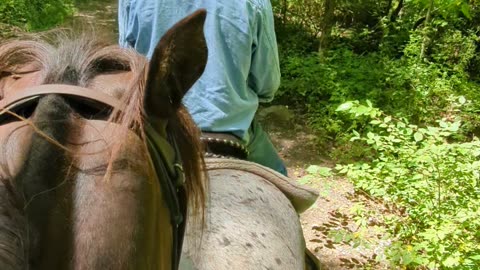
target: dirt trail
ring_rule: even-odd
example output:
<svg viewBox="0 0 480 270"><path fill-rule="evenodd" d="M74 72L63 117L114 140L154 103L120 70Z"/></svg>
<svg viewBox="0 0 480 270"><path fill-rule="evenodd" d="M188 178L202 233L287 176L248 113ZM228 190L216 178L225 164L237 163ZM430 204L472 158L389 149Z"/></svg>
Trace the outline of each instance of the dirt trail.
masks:
<svg viewBox="0 0 480 270"><path fill-rule="evenodd" d="M385 266L376 262L374 253L379 252L384 245L372 231L369 236L375 244L367 249L361 246L355 248L347 243L335 243L330 235L334 231L341 230L352 232L356 232L357 226L351 218L350 210L357 201L366 201L368 206L373 211L380 207L354 193L353 185L344 178L336 177L319 177L311 179L305 184L318 190L320 195L314 206L301 215L301 221L307 246L319 259L324 269L336 270L345 269L385 269ZM335 165L327 158L322 158L325 154L318 148L317 137L313 131L309 129L299 115L288 110L279 110L283 113L276 113L277 109L270 114L274 117L267 117L261 121L268 132L287 166L290 177L296 181L300 180L307 174L306 169L310 165L318 165L331 168Z"/></svg>
<svg viewBox="0 0 480 270"><path fill-rule="evenodd" d="M71 19L64 23L63 27L73 29L77 29L89 31L93 31L95 35L106 39L114 43L118 41L118 22L117 18L118 0L99 0L95 1L88 1L87 3L79 4L77 7L77 11Z"/></svg>

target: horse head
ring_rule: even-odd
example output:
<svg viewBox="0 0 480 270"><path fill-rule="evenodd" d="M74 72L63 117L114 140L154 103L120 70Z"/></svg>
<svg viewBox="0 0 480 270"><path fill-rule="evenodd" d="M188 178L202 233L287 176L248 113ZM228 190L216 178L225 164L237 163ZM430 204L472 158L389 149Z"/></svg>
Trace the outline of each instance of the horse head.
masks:
<svg viewBox="0 0 480 270"><path fill-rule="evenodd" d="M181 102L182 98L203 72L207 57L206 43L203 34L203 26L206 14L204 10L200 10L182 20L171 28L159 42L150 63L132 50L107 45L85 35L72 40L57 32L54 38L50 36L8 41L0 44L0 269L171 269L177 266L179 243L177 237L181 234L182 220L187 203L193 212L202 213L205 197L205 171L197 130Z"/></svg>

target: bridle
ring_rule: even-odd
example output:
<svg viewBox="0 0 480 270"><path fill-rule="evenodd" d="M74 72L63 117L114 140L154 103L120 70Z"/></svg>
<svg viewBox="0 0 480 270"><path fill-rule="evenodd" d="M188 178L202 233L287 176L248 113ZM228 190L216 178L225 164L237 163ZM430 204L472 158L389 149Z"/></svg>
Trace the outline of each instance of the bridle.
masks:
<svg viewBox="0 0 480 270"><path fill-rule="evenodd" d="M172 133L166 128L167 137L165 138L158 132L147 122L144 129L147 139L147 145L149 153L165 199L170 213L170 217L173 233L172 268L174 270L178 269L181 253L186 223L187 207L187 196L181 158L176 140ZM48 84L31 87L18 91L12 96L8 96L4 99L0 100L0 126L15 120L8 112L18 112L34 105L44 96L51 94L55 94L77 103L87 106L100 114L105 115L113 110L121 108L121 102L117 99L101 92L77 86L56 84Z"/></svg>

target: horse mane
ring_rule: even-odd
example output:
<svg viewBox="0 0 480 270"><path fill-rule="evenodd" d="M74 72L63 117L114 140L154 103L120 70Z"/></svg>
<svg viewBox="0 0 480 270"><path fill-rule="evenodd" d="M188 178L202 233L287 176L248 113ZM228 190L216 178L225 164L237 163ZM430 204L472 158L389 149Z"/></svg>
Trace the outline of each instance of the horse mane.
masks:
<svg viewBox="0 0 480 270"><path fill-rule="evenodd" d="M148 71L148 60L131 49L126 49L115 45L111 45L85 33L79 35L71 32L57 30L41 34L28 35L19 39L0 42L0 79L4 76L14 73L23 67L28 66L40 71L42 84L50 84L57 83L75 85L88 88L89 82L98 75L113 72L130 71L135 75L130 84L125 86L122 107L113 111L109 120L117 124L120 128L117 150L121 147L128 130L134 130L142 140L145 151L147 155L146 138L144 132L143 125L146 118L144 114L143 105L144 90ZM193 214L204 213L206 182L207 177L201 144L199 140L199 131L185 108L181 107L174 116L168 119L168 127L177 138L186 180L186 187L190 208ZM107 176L113 168L112 164L117 151L113 148L107 172Z"/></svg>

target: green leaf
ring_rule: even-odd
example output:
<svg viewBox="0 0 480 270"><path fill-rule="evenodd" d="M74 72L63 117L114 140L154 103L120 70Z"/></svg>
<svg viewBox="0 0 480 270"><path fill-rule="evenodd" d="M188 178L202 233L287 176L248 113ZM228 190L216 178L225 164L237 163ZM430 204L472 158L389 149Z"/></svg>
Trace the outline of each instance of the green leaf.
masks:
<svg viewBox="0 0 480 270"><path fill-rule="evenodd" d="M307 175L297 180L298 183L302 185L303 185L313 182L311 181L315 179L310 175Z"/></svg>
<svg viewBox="0 0 480 270"><path fill-rule="evenodd" d="M469 257L469 259L476 261L480 261L480 255L476 255Z"/></svg>
<svg viewBox="0 0 480 270"><path fill-rule="evenodd" d="M466 98L464 96L460 96L458 99L459 103L463 105L464 104L466 103Z"/></svg>
<svg viewBox="0 0 480 270"><path fill-rule="evenodd" d="M342 168L337 172L340 174L344 174L348 172L349 168L346 166Z"/></svg>
<svg viewBox="0 0 480 270"><path fill-rule="evenodd" d="M414 137L415 141L418 142L422 141L423 139L423 134L419 132L415 132Z"/></svg>
<svg viewBox="0 0 480 270"><path fill-rule="evenodd" d="M448 127L448 123L442 120L440 121L439 122L439 126L443 128L447 128Z"/></svg>
<svg viewBox="0 0 480 270"><path fill-rule="evenodd" d="M343 235L341 234L337 234L334 236L334 240L337 244L338 243L342 242L343 238Z"/></svg>
<svg viewBox="0 0 480 270"><path fill-rule="evenodd" d="M388 116L384 118L384 122L387 123L391 121L393 119L389 116Z"/></svg>
<svg viewBox="0 0 480 270"><path fill-rule="evenodd" d="M467 3L463 3L461 7L461 11L465 17L466 17L471 20L472 18L470 12L470 7Z"/></svg>
<svg viewBox="0 0 480 270"><path fill-rule="evenodd" d="M461 123L457 121L458 122L455 122L451 125L450 130L450 131L455 132L457 132L459 130Z"/></svg>
<svg viewBox="0 0 480 270"><path fill-rule="evenodd" d="M402 261L402 263L406 265L410 264L413 260L412 255L409 253L405 253L401 255Z"/></svg>
<svg viewBox="0 0 480 270"><path fill-rule="evenodd" d="M458 266L460 262L460 258L456 256L454 257L455 256L450 256L443 261L443 265L447 267L451 267Z"/></svg>
<svg viewBox="0 0 480 270"><path fill-rule="evenodd" d="M365 106L361 105L354 111L356 112L356 116L364 115L368 113L369 111L370 113L370 108L369 108Z"/></svg>
<svg viewBox="0 0 480 270"><path fill-rule="evenodd" d="M323 167L316 165L310 165L306 170L309 174L323 176L323 177L327 177L332 176L332 169L327 167Z"/></svg>
<svg viewBox="0 0 480 270"><path fill-rule="evenodd" d="M423 174L415 174L412 178L412 180L416 180L423 179L424 175L423 177Z"/></svg>
<svg viewBox="0 0 480 270"><path fill-rule="evenodd" d="M347 102L342 104L336 109L337 113L339 111L345 111L351 109L353 106L353 102L349 101Z"/></svg>

